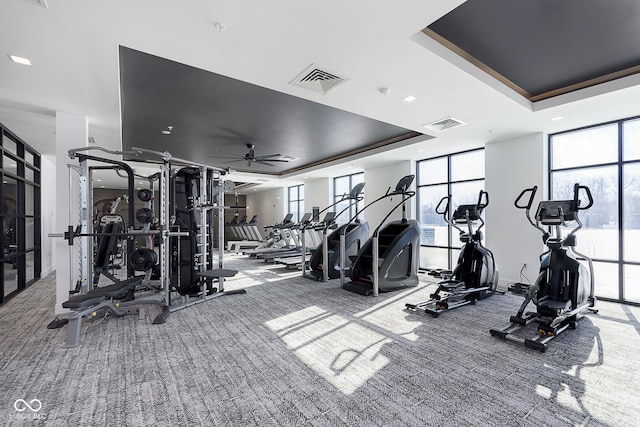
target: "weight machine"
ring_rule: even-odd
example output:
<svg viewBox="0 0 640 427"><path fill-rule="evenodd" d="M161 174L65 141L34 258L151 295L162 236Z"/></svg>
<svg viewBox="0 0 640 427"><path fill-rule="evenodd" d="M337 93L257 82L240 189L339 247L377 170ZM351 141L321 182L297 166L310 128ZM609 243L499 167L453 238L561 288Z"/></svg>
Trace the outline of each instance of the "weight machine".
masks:
<svg viewBox="0 0 640 427"><path fill-rule="evenodd" d="M244 289L224 291L224 278L234 276L237 272L223 267L224 239L224 192L232 190L232 182L223 180L226 170L207 165L175 158L170 153L136 148L129 152L107 150L98 146L69 150L69 158L79 160L79 166L69 165L69 189L71 194L76 173L78 181L79 225L73 226L73 201L70 197L69 224L65 233L50 233L49 237L63 237L68 243L70 254L70 271L73 271L74 246L78 241L79 265L79 277L77 281L70 277L70 299L61 305L71 311L59 316L47 326L52 330L68 324L66 346L79 346L81 322L84 317L93 318L99 313L122 315L139 313L140 306L153 304L162 310L153 320L154 325L164 323L171 313L225 295L245 293ZM148 179L150 188L138 191L137 196L146 205L134 213L131 202L128 214L128 228L120 232L97 233L89 216L92 196L92 174L94 170L108 168L126 173L129 201L134 199L134 177ZM114 276L108 277L113 283L107 286L98 286L98 280L89 280L95 269L93 245L95 237L123 238L128 256L126 279L121 280ZM147 157L160 162L159 172L149 177L136 176L132 168L124 162L86 154L85 150L99 150L112 154L133 157ZM216 226L218 231L217 246L213 242L212 231ZM144 239L144 245L134 246L138 238ZM214 259L214 245L218 248L217 263ZM141 228L134 228L135 220L142 224ZM89 162L110 166L90 166ZM153 193L156 180L158 197ZM157 200L158 214L153 209ZM217 224L213 221L217 213ZM102 256L98 250L96 257Z"/></svg>

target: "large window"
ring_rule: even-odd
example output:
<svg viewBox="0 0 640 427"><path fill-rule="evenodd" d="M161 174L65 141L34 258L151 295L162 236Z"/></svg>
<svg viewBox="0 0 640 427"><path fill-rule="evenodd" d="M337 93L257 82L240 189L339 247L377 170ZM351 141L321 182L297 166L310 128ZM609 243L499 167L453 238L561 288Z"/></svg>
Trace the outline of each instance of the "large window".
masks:
<svg viewBox="0 0 640 427"><path fill-rule="evenodd" d="M436 213L436 207L443 197L451 194L451 203L449 214L460 204L469 204L477 202L479 191L484 189L484 148L417 161L417 217L420 224L421 234L420 268L452 268L453 260L457 258L461 244L459 240L457 231L448 225L444 220L442 215Z"/></svg>
<svg viewBox="0 0 640 427"><path fill-rule="evenodd" d="M288 188L288 213L293 214L293 221L299 222L302 217L304 213L304 185L300 185L294 186Z"/></svg>
<svg viewBox="0 0 640 427"><path fill-rule="evenodd" d="M640 237L640 119L638 117L555 134L549 137L550 168L550 193L553 199L572 198L573 183L589 186L594 199L593 207L581 213L580 217L584 228L577 233L578 245L576 249L594 260L595 290L597 297L623 302L640 303L640 247L637 242Z"/></svg>
<svg viewBox="0 0 640 427"><path fill-rule="evenodd" d="M334 178L334 202L338 202L344 195L349 194L354 186L364 181L364 172ZM338 217L336 221L341 224L348 222L351 219L355 219L356 211L356 208L359 213L364 206L364 201L349 205L350 203L349 199L339 203L335 207L335 213L341 212L345 208L345 212ZM362 221L363 218L358 214Z"/></svg>
<svg viewBox="0 0 640 427"><path fill-rule="evenodd" d="M40 243L41 232L40 213L40 155L9 130L0 124L1 139L0 162L2 178L0 220L2 227L0 243L3 249L2 262L3 267L0 271L0 305L40 278L41 268Z"/></svg>

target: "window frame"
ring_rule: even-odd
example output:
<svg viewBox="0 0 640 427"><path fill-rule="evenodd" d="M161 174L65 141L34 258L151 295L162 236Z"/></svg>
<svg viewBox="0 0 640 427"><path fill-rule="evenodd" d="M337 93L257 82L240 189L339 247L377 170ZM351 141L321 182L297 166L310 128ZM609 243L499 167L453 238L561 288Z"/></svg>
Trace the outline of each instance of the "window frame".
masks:
<svg viewBox="0 0 640 427"><path fill-rule="evenodd" d="M421 195L420 189L441 186L446 186L447 191L442 197L453 194L453 187L460 184L481 182L483 190L485 187L486 172L483 173L481 178L453 179L452 164L456 157L477 152L482 152L484 161L485 149L483 147L422 159L416 161L416 173L417 177L416 182L416 218L420 219L422 206ZM447 246L432 244L434 245L423 244L421 239L420 246L426 248L439 249L447 251L447 269L452 269L459 253L460 249L460 244L456 231L451 225L447 224ZM446 159L446 181L431 182L425 185L422 181L421 170L420 164L423 162L437 160L440 159ZM452 209L448 210L448 218L451 219ZM420 265L421 270L427 269L428 267ZM442 269L442 266L437 267Z"/></svg>
<svg viewBox="0 0 640 427"><path fill-rule="evenodd" d="M298 185L290 186L287 188L288 208L288 213L292 213L292 206L295 205L297 214L293 219L295 223L299 222L304 214L304 195L301 198L300 194L302 189L302 194L304 194L304 183ZM292 198L292 191L295 192L295 198Z"/></svg>
<svg viewBox="0 0 640 427"><path fill-rule="evenodd" d="M640 165L640 159L624 160L625 139L624 124L630 122L640 120L640 115L627 118L601 123L555 133L548 135L548 194L553 195L554 174L585 170L593 170L605 167L612 167L616 169L617 195L617 246L618 254L616 259L610 259L591 257L594 263L617 268L618 294L617 298L599 295L597 285L595 290L597 298L608 301L640 306L640 302L626 300L625 295L626 280L625 275L625 266L640 267L640 261L631 261L625 260L625 188L624 184L625 174L625 166L632 165ZM617 134L616 161L612 161L576 166L554 168L554 152L553 142L556 137L573 133L583 132L612 125L616 126Z"/></svg>
<svg viewBox="0 0 640 427"><path fill-rule="evenodd" d="M0 124L0 173L2 177L3 184L0 188L0 197L4 203L8 188L4 186L8 178L15 182L15 188L11 192L15 200L15 213L0 212L0 221L3 225L3 231L0 235L0 245L4 248L11 244L10 250L2 253L0 261L3 267L0 271L0 306L40 279L41 273L41 189L40 185L41 173L41 155L1 123ZM16 289L6 293L5 268L9 264L16 272ZM4 231L7 221L14 223L15 235L7 238ZM29 205L31 209L27 212L27 194L30 198ZM32 257L32 265L28 266L27 257ZM32 229L28 242L27 237L28 227ZM33 190L29 192L25 191L28 185ZM10 166L5 164L5 159L11 162Z"/></svg>
<svg viewBox="0 0 640 427"><path fill-rule="evenodd" d="M364 171L351 174L338 176L333 178L333 203L336 203L340 201L344 195L344 193L337 194L337 188L336 184L338 180L346 178L348 179L348 191L350 192L354 186L361 182L364 182ZM356 203L351 205L350 205L343 215L347 215L351 220L355 215L357 210L359 219L363 221L363 213L361 213L364 204L363 200ZM354 177L360 177L361 175L362 179L354 183ZM340 209L338 211L338 205L335 206L336 214ZM337 217L335 221L340 221Z"/></svg>

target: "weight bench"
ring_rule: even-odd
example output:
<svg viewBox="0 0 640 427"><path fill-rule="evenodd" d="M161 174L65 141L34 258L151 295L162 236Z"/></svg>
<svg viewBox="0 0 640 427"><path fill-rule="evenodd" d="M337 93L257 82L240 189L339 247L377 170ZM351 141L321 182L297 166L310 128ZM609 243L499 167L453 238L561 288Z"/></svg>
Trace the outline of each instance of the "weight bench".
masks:
<svg viewBox="0 0 640 427"><path fill-rule="evenodd" d="M67 324L67 337L65 347L77 347L80 343L80 335L83 317L96 312L101 309L105 309L118 316L123 316L130 313L133 306L144 304L164 305L163 302L156 299L150 300L133 300L133 296L136 288L141 283L145 276L136 276L107 286L93 289L85 294L77 295L72 296L69 300L63 303L62 307L74 311L69 315L63 315L57 318L46 326L50 329L54 329L59 328Z"/></svg>

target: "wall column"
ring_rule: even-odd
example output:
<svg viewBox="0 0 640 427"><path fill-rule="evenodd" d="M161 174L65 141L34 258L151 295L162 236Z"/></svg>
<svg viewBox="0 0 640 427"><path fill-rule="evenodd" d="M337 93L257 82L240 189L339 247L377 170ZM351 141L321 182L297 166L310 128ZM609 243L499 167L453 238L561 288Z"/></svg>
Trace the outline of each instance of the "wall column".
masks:
<svg viewBox="0 0 640 427"><path fill-rule="evenodd" d="M527 265L523 273L532 283L537 276L539 265L538 256L544 249L540 232L532 227L526 219L524 210L515 208L514 203L521 191L537 185L538 191L530 214L534 215L539 201L545 197L546 191L545 167L546 161L545 136L542 132L521 137L488 143L485 147L485 189L489 194L490 203L484 213L486 221L486 245L494 254L499 274L501 288L506 288L508 284L520 282L520 274L523 264Z"/></svg>

